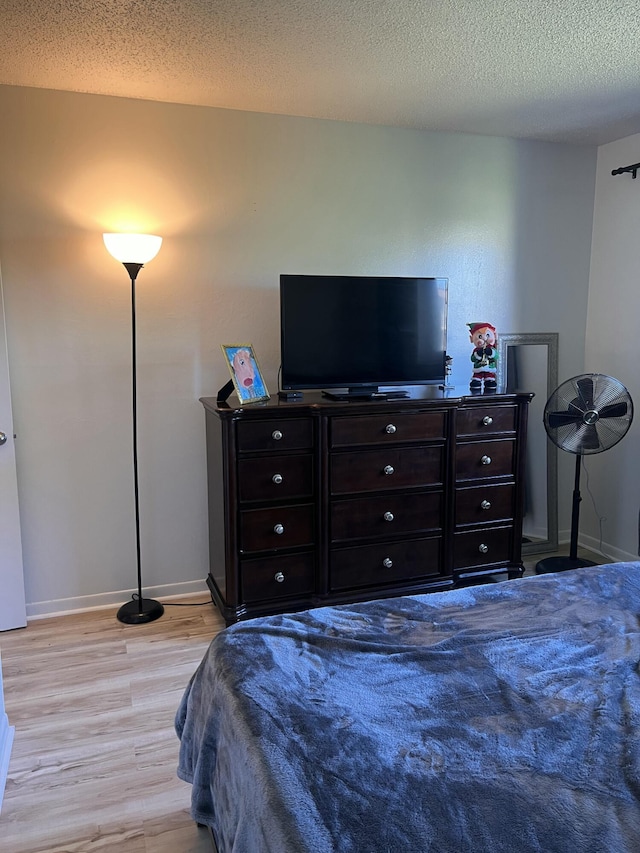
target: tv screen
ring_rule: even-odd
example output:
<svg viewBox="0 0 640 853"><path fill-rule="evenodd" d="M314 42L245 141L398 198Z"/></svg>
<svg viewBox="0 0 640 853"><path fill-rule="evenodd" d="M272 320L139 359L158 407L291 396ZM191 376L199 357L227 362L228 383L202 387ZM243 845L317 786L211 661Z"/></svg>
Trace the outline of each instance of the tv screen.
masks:
<svg viewBox="0 0 640 853"><path fill-rule="evenodd" d="M291 275L282 274L280 279L281 337L281 385L284 390L317 389L350 389L352 393L374 391L381 386L396 386L443 383L445 376L447 306L447 279L430 277L378 277Z"/></svg>

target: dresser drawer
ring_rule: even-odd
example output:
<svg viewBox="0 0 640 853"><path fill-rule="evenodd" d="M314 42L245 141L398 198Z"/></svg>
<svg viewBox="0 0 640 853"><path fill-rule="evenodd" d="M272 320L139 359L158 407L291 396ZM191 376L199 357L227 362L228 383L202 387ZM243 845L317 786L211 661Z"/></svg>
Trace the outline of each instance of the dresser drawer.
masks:
<svg viewBox="0 0 640 853"><path fill-rule="evenodd" d="M513 476L515 468L515 439L501 439L503 440L459 443L456 448L456 481L460 481L501 477Z"/></svg>
<svg viewBox="0 0 640 853"><path fill-rule="evenodd" d="M404 413L383 413L373 416L336 417L332 419L330 443L333 448L360 445L402 443L442 439L445 435L446 412L419 412L414 414Z"/></svg>
<svg viewBox="0 0 640 853"><path fill-rule="evenodd" d="M278 556L262 559L242 560L240 566L242 599L247 602L266 601L311 594L314 589L314 556L313 552L299 554Z"/></svg>
<svg viewBox="0 0 640 853"><path fill-rule="evenodd" d="M502 527L454 534L454 571L481 565L508 562L510 557L511 551L513 531L511 527Z"/></svg>
<svg viewBox="0 0 640 853"><path fill-rule="evenodd" d="M300 455L280 456L268 454L262 457L258 457L241 459L238 464L238 484L240 501L251 501L270 500L279 501L299 497L312 497L314 485L312 454Z"/></svg>
<svg viewBox="0 0 640 853"><path fill-rule="evenodd" d="M334 591L408 582L415 579L441 576L441 538L433 538L410 541L380 544L333 550L330 554L330 587Z"/></svg>
<svg viewBox="0 0 640 853"><path fill-rule="evenodd" d="M331 522L330 535L333 542L363 538L382 537L391 538L410 533L437 531L442 528L443 495L439 492L406 495L393 493L384 496L338 501L334 501L331 506Z"/></svg>
<svg viewBox="0 0 640 853"><path fill-rule="evenodd" d="M509 521L513 518L515 489L511 483L503 485L491 485L475 486L471 488L457 488L456 493L456 509L455 522L456 526L480 525L500 521Z"/></svg>
<svg viewBox="0 0 640 853"><path fill-rule="evenodd" d="M330 459L330 490L333 495L436 485L443 484L443 448L439 446L408 448L395 448L391 446L373 451L361 451L334 453Z"/></svg>
<svg viewBox="0 0 640 853"><path fill-rule="evenodd" d="M240 552L246 553L311 545L315 542L314 505L305 505L272 507L258 510L245 510L240 513Z"/></svg>
<svg viewBox="0 0 640 853"><path fill-rule="evenodd" d="M460 409L457 414L457 423L456 430L458 436L468 436L493 433L511 432L515 431L516 425L517 406L488 406L486 407L470 407L466 409Z"/></svg>
<svg viewBox="0 0 640 853"><path fill-rule="evenodd" d="M237 425L237 442L239 452L258 451L277 451L301 449L311 449L313 445L313 421L309 418L272 419L240 421Z"/></svg>

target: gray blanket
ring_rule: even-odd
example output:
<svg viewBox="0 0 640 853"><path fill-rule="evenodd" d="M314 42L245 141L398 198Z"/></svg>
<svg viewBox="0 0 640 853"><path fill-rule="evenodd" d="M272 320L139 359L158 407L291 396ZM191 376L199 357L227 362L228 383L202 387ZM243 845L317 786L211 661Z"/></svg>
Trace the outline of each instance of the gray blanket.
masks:
<svg viewBox="0 0 640 853"><path fill-rule="evenodd" d="M175 720L181 742L178 775L192 784L192 817L212 827L221 853L467 853L638 853L640 849L640 563L622 563L441 593L384 600L251 620L228 628L216 637L186 690Z"/></svg>

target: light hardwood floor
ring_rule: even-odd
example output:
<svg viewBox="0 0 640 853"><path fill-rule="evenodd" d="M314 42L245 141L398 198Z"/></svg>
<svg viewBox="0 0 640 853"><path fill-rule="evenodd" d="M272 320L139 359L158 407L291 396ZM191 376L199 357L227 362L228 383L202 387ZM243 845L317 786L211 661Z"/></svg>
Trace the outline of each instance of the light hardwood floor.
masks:
<svg viewBox="0 0 640 853"><path fill-rule="evenodd" d="M128 626L118 623L113 609L32 621L27 628L0 634L6 711L16 732L0 821L0 853L106 853L210 853L212 847L207 831L197 828L189 816L190 786L176 778L178 741L172 724L185 686L213 637L225 624L204 594L205 607L167 606L163 618L146 626ZM533 574L539 556L526 559L526 575ZM579 555L601 563L605 560L581 549Z"/></svg>
<svg viewBox="0 0 640 853"><path fill-rule="evenodd" d="M213 636L225 625L204 593L185 601L207 601L206 606L166 606L163 618L144 626L120 625L113 609L32 621L26 628L0 634L6 712L15 734L0 821L0 853L105 853L210 853L212 846L207 831L196 827L189 815L190 786L176 777L178 740L172 723L183 692Z"/></svg>

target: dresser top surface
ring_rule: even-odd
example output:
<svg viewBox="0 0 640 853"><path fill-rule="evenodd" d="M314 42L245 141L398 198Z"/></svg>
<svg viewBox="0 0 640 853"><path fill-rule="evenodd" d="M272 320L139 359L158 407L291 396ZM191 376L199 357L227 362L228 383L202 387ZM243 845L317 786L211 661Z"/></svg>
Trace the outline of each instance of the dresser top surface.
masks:
<svg viewBox="0 0 640 853"><path fill-rule="evenodd" d="M325 396L319 391L306 391L301 399L292 401L282 400L276 394L267 400L253 403L235 404L233 396L229 402L219 402L216 397L201 397L200 401L207 411L214 413L221 417L237 416L251 412L254 417L261 412L266 415L287 413L299 415L321 411L333 414L362 413L390 410L413 410L422 406L452 408L464 405L493 405L524 401L529 402L534 395L525 391L508 391L501 389L484 392L475 392L464 386L442 389L437 386L413 386L407 389L409 397L388 399L381 398L369 399L334 400Z"/></svg>

